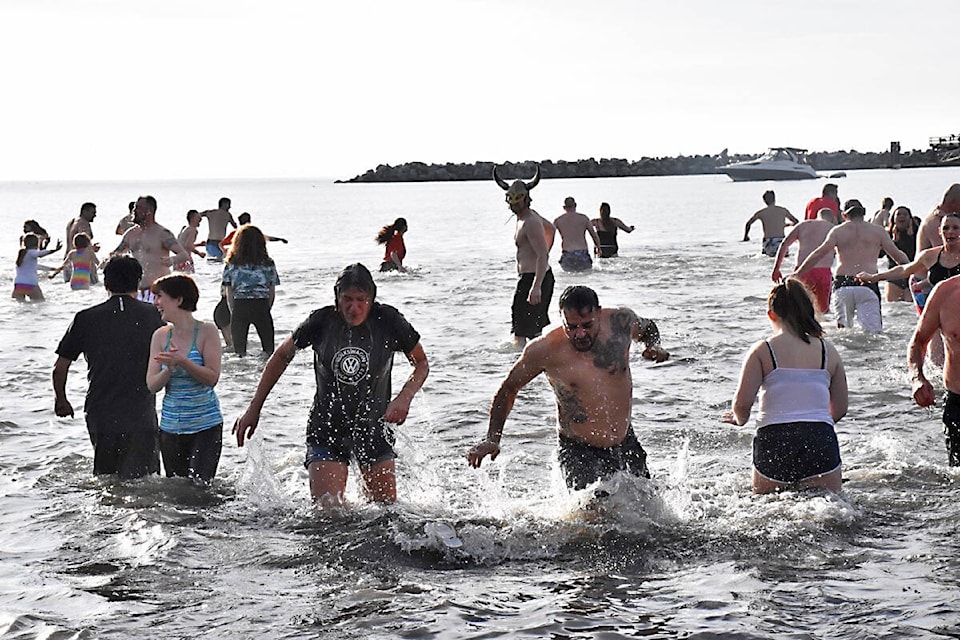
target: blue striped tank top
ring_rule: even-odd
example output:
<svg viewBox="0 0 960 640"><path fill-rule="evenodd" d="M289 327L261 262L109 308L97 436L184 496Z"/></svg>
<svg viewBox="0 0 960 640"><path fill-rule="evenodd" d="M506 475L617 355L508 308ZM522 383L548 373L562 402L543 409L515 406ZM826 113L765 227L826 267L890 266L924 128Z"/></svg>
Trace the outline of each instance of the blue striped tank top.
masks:
<svg viewBox="0 0 960 640"><path fill-rule="evenodd" d="M222 424L223 418L214 388L201 383L184 370L177 366L166 386L162 404L160 429L165 432L177 434L192 434ZM194 326L193 339L187 358L198 365L203 365L203 358L196 345L200 322L196 321ZM170 348L173 331L171 326L167 339L165 350Z"/></svg>

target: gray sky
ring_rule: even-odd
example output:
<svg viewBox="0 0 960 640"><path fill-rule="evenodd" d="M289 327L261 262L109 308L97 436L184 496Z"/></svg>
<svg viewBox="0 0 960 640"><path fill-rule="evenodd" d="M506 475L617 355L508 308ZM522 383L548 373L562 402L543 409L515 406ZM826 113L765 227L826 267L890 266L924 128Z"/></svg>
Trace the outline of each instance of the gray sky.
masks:
<svg viewBox="0 0 960 640"><path fill-rule="evenodd" d="M762 151L768 146L797 146L815 150L883 151L895 139L906 149L926 149L931 136L960 133L956 45L935 31L959 15L952 1L781 0L434 0L325 2L278 0L0 0L0 54L4 60L0 104L0 180L51 179L350 177L381 164L599 158L622 158Z"/></svg>

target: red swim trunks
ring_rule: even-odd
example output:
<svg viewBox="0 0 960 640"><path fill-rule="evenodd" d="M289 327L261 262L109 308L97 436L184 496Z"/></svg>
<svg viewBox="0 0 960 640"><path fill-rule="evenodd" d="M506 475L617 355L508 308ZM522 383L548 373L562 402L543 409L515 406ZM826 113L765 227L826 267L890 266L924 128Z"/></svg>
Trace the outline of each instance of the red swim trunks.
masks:
<svg viewBox="0 0 960 640"><path fill-rule="evenodd" d="M799 280L807 286L813 297L813 301L817 311L824 314L830 307L830 302L832 287L832 273L829 267L810 269L800 276Z"/></svg>

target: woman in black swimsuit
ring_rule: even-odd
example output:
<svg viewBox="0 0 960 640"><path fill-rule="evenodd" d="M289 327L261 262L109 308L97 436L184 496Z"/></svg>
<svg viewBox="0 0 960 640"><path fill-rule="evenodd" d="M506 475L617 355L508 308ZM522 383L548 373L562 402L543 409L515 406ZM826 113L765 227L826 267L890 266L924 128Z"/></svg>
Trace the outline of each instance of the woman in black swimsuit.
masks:
<svg viewBox="0 0 960 640"><path fill-rule="evenodd" d="M960 213L947 213L942 217L939 233L943 245L929 248L919 253L912 263L901 265L877 274L858 273L856 278L865 282L876 282L882 280L894 280L918 276L926 270L930 287L943 280L960 274ZM942 366L944 358L942 339L938 333L930 343L930 358L937 366Z"/></svg>
<svg viewBox="0 0 960 640"><path fill-rule="evenodd" d="M616 237L618 229L624 230L626 233L630 233L636 228L632 225L628 226L619 219L611 217L611 209L609 204L605 202L600 204L600 217L591 221L597 232L600 242L600 258L607 258L616 256L618 252L618 245Z"/></svg>
<svg viewBox="0 0 960 640"><path fill-rule="evenodd" d="M912 275L919 275L926 270L931 286L949 277L960 274L960 213L948 213L942 217L940 228L940 235L943 245L929 248L919 253L913 262L895 267L886 271L876 274L858 273L856 278L865 282L873 282L894 280L908 278Z"/></svg>

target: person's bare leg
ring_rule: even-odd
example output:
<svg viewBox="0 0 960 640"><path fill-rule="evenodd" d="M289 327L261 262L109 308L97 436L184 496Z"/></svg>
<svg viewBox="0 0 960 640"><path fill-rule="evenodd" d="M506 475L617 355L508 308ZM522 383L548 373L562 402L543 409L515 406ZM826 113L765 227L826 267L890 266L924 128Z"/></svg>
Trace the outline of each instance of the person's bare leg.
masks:
<svg viewBox="0 0 960 640"><path fill-rule="evenodd" d="M324 508L342 506L344 499L344 495L348 474L348 467L345 463L334 461L318 461L310 464L308 470L311 496L315 504Z"/></svg>
<svg viewBox="0 0 960 640"><path fill-rule="evenodd" d="M396 501L396 484L395 461L391 459L370 466L361 468L364 486L364 493L369 500L382 503L392 503Z"/></svg>

